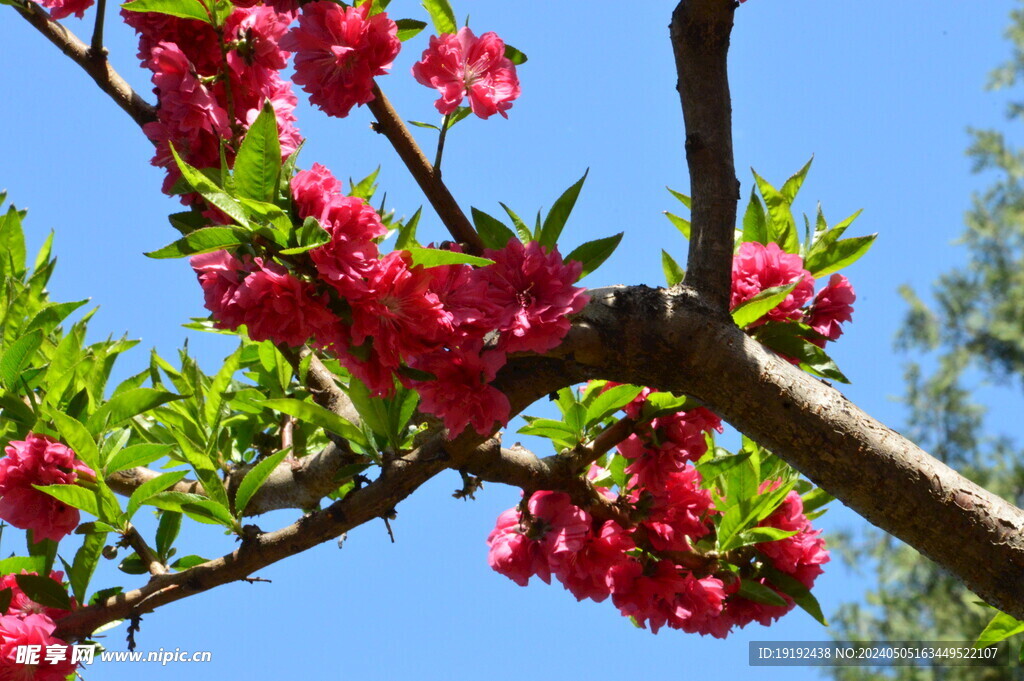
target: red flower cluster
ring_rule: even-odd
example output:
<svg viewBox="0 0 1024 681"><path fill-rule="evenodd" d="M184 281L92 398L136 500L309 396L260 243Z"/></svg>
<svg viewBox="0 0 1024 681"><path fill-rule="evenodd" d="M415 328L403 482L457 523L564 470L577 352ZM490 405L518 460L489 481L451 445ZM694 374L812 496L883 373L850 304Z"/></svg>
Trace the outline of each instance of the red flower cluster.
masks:
<svg viewBox="0 0 1024 681"><path fill-rule="evenodd" d="M783 301L757 321L754 326L771 321L792 321L805 322L828 340L833 341L842 335L841 322L850 322L856 297L853 288L845 276L834 273L826 287L814 296L814 277L805 268L801 256L784 252L776 243L762 244L754 242L746 242L741 244L734 257L732 269L732 289L730 307L734 309L766 289L796 283L795 287ZM823 347L826 341L819 339L816 343Z"/></svg>
<svg viewBox="0 0 1024 681"><path fill-rule="evenodd" d="M770 606L738 596L741 579L755 579L764 586L778 592L765 577L739 577L726 570L718 572L694 544L714 531L715 510L710 491L703 488L701 475L692 464L707 451L706 433L721 429L719 418L705 409L699 408L655 419L619 447L619 454L631 460L620 502L628 503L634 517L642 518L634 528L625 529L613 521L599 521L573 504L566 493L543 491L534 493L525 505L502 513L488 539L490 567L524 587L533 575L549 583L552 574L579 600L587 598L600 602L609 597L620 612L656 633L662 626L723 638L733 629L756 620L766 625L794 607L793 600L781 593L788 606ZM763 562L811 587L828 557L818 531L813 530L803 513L799 495L791 493L780 507L760 524L797 533L782 540L754 545ZM614 493L601 482L609 476L595 465L587 476L605 497L615 499ZM644 393L624 409L628 415L637 416L644 405ZM762 492L778 487L766 485Z"/></svg>
<svg viewBox="0 0 1024 681"><path fill-rule="evenodd" d="M0 517L15 527L32 531L34 540L49 539L59 541L74 530L79 524L80 516L78 510L34 488L33 485L74 484L80 475L94 479L96 473L79 460L71 449L47 436L28 433L24 441L11 441L5 449L6 456L0 460Z"/></svg>
<svg viewBox="0 0 1024 681"><path fill-rule="evenodd" d="M70 661L66 654L68 643L53 636L56 626L50 618L38 613L26 616L0 616L0 678L37 681L63 681L76 670L77 664ZM27 664L18 661L18 649L23 646L38 646L37 650L40 654L36 664ZM49 646L56 646L63 654L57 659L47 659L46 653Z"/></svg>
<svg viewBox="0 0 1024 681"><path fill-rule="evenodd" d="M166 14L122 10L122 16L139 34L139 57L143 66L151 70L158 100L158 120L144 126L144 132L158 146L152 164L168 169L163 191L170 193L180 175L170 152L171 143L187 163L200 168L219 168L222 144L228 163L232 162L242 133L255 119L266 100L270 101L276 113L283 158L292 153L301 141L293 112L297 102L289 84L279 76L290 55L279 46L295 14L266 6L244 7L237 5L220 30L199 20L185 19ZM226 58L221 53L221 38L227 47Z"/></svg>
<svg viewBox="0 0 1024 681"><path fill-rule="evenodd" d="M292 182L293 205L299 220L313 216L331 236L329 242L308 252L317 277L313 281L301 279L274 262L245 256L240 259L224 251L194 256L191 261L204 291L205 302L219 328L235 329L244 324L251 338L300 345L312 338L315 345L332 353L376 395L392 394L396 377L422 394L421 408L443 419L453 438L469 424L482 434L507 421L510 407L504 395L490 385L510 352L543 352L557 345L570 328L566 316L582 309L588 298L575 284L581 265L577 262L564 263L557 250L511 240L504 249L484 252L494 263L483 268L452 264L428 269L412 265L402 250L381 257L375 241L386 232L377 213L361 199L342 195L342 185L324 166L297 173ZM403 370L404 366L435 377L427 380Z"/></svg>
<svg viewBox="0 0 1024 681"><path fill-rule="evenodd" d="M292 29L282 42L282 47L296 52L294 81L310 94L310 102L331 116L346 117L354 106L368 103L374 99L372 91L375 77L386 74L401 47L397 34L397 24L383 12L369 17L372 0L368 0L357 7L343 8L328 0L320 0L302 5L298 27Z"/></svg>
<svg viewBox="0 0 1024 681"><path fill-rule="evenodd" d="M497 112L507 119L506 112L521 92L515 66L505 55L505 43L492 31L478 37L466 26L454 34L431 36L429 46L423 53L421 61L413 66L412 73L419 83L438 90L441 95L434 105L444 115L453 113L469 95L472 112L484 120Z"/></svg>

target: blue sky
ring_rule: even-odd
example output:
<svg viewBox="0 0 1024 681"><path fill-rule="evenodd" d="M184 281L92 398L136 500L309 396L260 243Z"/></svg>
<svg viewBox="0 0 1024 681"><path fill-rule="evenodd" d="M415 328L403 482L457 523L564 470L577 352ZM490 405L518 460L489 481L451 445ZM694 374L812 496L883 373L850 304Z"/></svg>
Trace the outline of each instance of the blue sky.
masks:
<svg viewBox="0 0 1024 681"><path fill-rule="evenodd" d="M850 234L880 233L874 251L847 272L858 293L855 317L833 354L853 383L843 391L869 413L899 428L902 360L891 348L905 309L895 290L906 282L921 290L965 256L954 246L972 193L987 182L969 173L966 127L1001 127L1006 96L982 91L988 72L1010 54L1002 35L1015 2L752 0L738 9L730 59L737 169L745 197L751 186L750 166L778 184L814 154L815 161L796 208L812 214L819 200L831 223L864 208ZM751 669L745 664L748 640L827 640L828 633L800 611L767 630L755 625L723 642L665 630L657 636L633 629L609 604L578 603L558 586L518 587L488 569L484 541L498 513L518 501L516 490L489 485L470 503L450 498L459 481L454 473L440 476L399 507L393 546L381 522L357 528L340 551L332 542L258 573L273 584L233 584L145 615L138 647L213 651L213 663L187 666L94 666L91 678L220 679L240 671L269 679L284 673L332 678L401 679L521 678L528 670L567 679L614 674L653 678L699 678L712 670L726 678L818 679L814 669ZM687 190L683 132L667 26L673 3L545 2L541 13L524 3L462 0L454 4L478 32L494 30L531 57L520 73L524 93L505 119L469 120L454 129L445 152L445 178L460 202L497 214L499 200L530 216L590 168L590 177L561 242L566 252L581 241L627 231L618 253L586 284L662 283L658 253L662 247L684 260L686 243L660 212L679 208L663 187ZM69 61L7 8L0 6L0 77L5 95L0 111L0 185L17 205L29 207L29 240L36 245L54 228L59 265L50 288L57 301L90 297L102 308L91 324L95 337L125 333L143 341L120 368L123 376L142 368L149 346L171 356L185 338L209 371L234 347L229 339L187 333L180 324L205 313L192 271L181 261L152 261L140 255L175 238L165 219L178 205L158 192L163 174L147 164L152 150L138 129ZM299 164L325 163L340 176L362 177L379 165L389 204L408 216L424 201L383 138L368 132L369 115L363 108L342 122L301 106L299 126L309 140ZM408 70L426 43L424 36L407 45L382 86L405 119L435 120L431 92L413 82ZM816 591L827 614L867 586L835 559ZM107 30L113 63L141 93L150 90L146 75L136 67L132 33L114 22ZM218 556L234 548L231 540L203 527L184 534L184 552ZM992 425L1008 432L1020 398L997 393ZM827 531L860 527L863 521L838 505L819 522ZM417 2L394 0L393 16L421 16ZM264 530L290 523L296 515L282 512L259 519ZM443 238L437 219L428 215L420 234ZM111 632L111 650L123 649L122 629ZM90 23L70 21L69 27L87 37Z"/></svg>

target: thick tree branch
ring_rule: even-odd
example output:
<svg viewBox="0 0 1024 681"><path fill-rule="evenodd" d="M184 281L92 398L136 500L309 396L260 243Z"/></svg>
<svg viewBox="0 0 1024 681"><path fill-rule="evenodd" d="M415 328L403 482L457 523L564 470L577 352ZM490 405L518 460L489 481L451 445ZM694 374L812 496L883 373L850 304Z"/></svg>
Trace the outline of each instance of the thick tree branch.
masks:
<svg viewBox="0 0 1024 681"><path fill-rule="evenodd" d="M389 140L443 222L448 230L456 240L468 246L468 250L473 253L481 253L484 247L479 236L454 198L416 142L398 114L378 86L374 85L374 100L367 105L377 121L373 128Z"/></svg>
<svg viewBox="0 0 1024 681"><path fill-rule="evenodd" d="M724 313L730 304L731 270L739 186L734 170L731 124L731 102L727 73L727 55L735 5L734 0L682 0L673 13L670 31L678 76L677 88L682 104L686 130L685 148L691 184L691 233L685 283L707 297L713 308Z"/></svg>
<svg viewBox="0 0 1024 681"><path fill-rule="evenodd" d="M94 51L71 32L59 23L51 20L47 12L35 2L27 0L24 7L15 4L13 9L52 43L90 75L100 88L105 93L140 126L156 120L156 109L137 94L113 68L102 51Z"/></svg>

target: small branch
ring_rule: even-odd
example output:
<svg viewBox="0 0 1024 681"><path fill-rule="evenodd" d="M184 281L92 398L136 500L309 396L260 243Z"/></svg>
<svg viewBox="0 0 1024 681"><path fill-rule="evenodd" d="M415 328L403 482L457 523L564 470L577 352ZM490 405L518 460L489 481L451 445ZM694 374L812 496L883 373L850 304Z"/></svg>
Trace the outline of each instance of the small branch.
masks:
<svg viewBox="0 0 1024 681"><path fill-rule="evenodd" d="M95 59L106 59L106 51L104 47L104 27L106 4L106 0L97 0L96 9L96 16L90 49L90 55Z"/></svg>
<svg viewBox="0 0 1024 681"><path fill-rule="evenodd" d="M35 28L91 76L101 89L140 126L155 121L157 117L155 108L136 93L120 75L115 71L106 59L94 59L89 47L76 36L59 23L51 20L45 10L36 3L28 0L25 7L14 6L19 15Z"/></svg>
<svg viewBox="0 0 1024 681"><path fill-rule="evenodd" d="M242 580L261 568L335 538L355 527L392 512L397 504L446 467L446 457L438 456L443 447L452 449L457 455L476 446L480 438L460 438L452 443L445 442L442 434L437 434L426 444L393 463L378 479L324 509L310 513L288 527L272 532L256 534L231 553L181 572L154 577L143 587L113 596L97 604L80 608L58 621L57 635L65 639L85 637L107 622L139 616L162 606L227 583Z"/></svg>
<svg viewBox="0 0 1024 681"><path fill-rule="evenodd" d="M685 283L706 297L713 308L720 313L728 312L731 286L731 269L739 187L735 174L732 143L731 102L727 72L727 56L736 3L732 0L682 0L673 13L670 31L678 76L677 89L681 99L686 131L685 148L690 177L692 202L691 219L692 226Z"/></svg>
<svg viewBox="0 0 1024 681"><path fill-rule="evenodd" d="M135 551L152 576L159 576L167 573L167 568L159 559L154 551L149 546L134 526L129 525L128 529L123 535L123 541Z"/></svg>
<svg viewBox="0 0 1024 681"><path fill-rule="evenodd" d="M439 180L441 177L441 166L446 138L452 114L445 114L440 130L437 149L433 167L436 176Z"/></svg>
<svg viewBox="0 0 1024 681"><path fill-rule="evenodd" d="M454 238L468 247L468 252L479 253L483 251L484 245L468 219L440 178L440 173L436 172L397 113L376 83L373 91L376 98L367 105L376 119L375 130L387 137L441 219Z"/></svg>
<svg viewBox="0 0 1024 681"><path fill-rule="evenodd" d="M316 507L322 499L346 481L337 477L337 472L345 466L370 463L370 458L354 453L345 443L340 445L332 443L319 452L299 459L293 464L285 461L273 471L246 507L245 516L257 516L274 510L289 509L307 510ZM112 490L126 497L144 483L157 477L160 473L144 467L138 467L111 474L106 481ZM225 484L229 494L233 496L239 485L252 466L244 465L233 469L226 475ZM197 480L184 479L166 490L206 496L206 492Z"/></svg>
<svg viewBox="0 0 1024 681"><path fill-rule="evenodd" d="M577 471L581 471L592 464L603 455L634 433L639 422L629 417L623 417L600 433L589 445L580 445L573 450L570 455L570 465Z"/></svg>

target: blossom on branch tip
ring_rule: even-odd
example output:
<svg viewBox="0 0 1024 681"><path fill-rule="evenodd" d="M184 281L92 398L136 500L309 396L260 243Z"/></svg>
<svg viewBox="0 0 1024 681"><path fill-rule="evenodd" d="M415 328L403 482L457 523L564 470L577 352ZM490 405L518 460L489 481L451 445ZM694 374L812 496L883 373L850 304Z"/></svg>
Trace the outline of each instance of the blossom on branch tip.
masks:
<svg viewBox="0 0 1024 681"><path fill-rule="evenodd" d="M95 472L76 457L75 453L68 447L47 436L29 432L23 441L10 441L5 449L6 456L0 459L0 518L18 528L32 531L34 541L45 539L60 541L79 525L80 515L78 510L37 489L32 485L75 484L80 475L94 480Z"/></svg>
<svg viewBox="0 0 1024 681"><path fill-rule="evenodd" d="M456 33L431 36L428 48L423 53L421 60L413 66L412 72L417 82L438 90L441 95L434 105L440 113L446 115L453 113L468 94L472 112L484 120L497 112L507 119L506 112L521 92L515 65L505 55L505 43L492 31L478 37L466 26Z"/></svg>
<svg viewBox="0 0 1024 681"><path fill-rule="evenodd" d="M346 117L354 106L368 103L373 100L374 77L386 74L401 47L397 34L397 25L384 12L369 17L372 2L367 1L358 6L345 9L328 0L320 0L302 5L298 26L292 29L281 42L282 47L295 53L295 73L293 80L310 94L310 102L331 116Z"/></svg>

